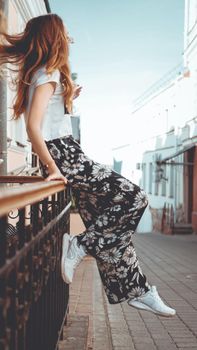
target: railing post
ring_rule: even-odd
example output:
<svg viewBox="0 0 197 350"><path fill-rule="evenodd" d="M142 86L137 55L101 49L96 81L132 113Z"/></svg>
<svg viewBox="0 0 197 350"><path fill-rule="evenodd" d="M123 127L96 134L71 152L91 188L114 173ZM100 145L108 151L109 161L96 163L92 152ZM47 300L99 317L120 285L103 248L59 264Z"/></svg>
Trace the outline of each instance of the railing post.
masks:
<svg viewBox="0 0 197 350"><path fill-rule="evenodd" d="M5 264L6 254L7 245L6 242L7 221L7 216L2 216L4 217L0 218L0 267L4 265Z"/></svg>

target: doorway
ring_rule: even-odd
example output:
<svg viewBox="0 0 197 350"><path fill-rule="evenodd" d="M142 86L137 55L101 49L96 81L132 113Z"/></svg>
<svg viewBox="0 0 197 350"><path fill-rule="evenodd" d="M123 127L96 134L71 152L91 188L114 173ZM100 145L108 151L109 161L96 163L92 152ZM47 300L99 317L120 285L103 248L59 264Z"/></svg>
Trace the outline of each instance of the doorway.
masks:
<svg viewBox="0 0 197 350"><path fill-rule="evenodd" d="M185 219L185 223L191 224L192 222L193 203L194 199L194 166L192 165L184 165L184 205ZM185 152L184 157L184 163L193 163L194 165L195 147L193 147L191 148Z"/></svg>

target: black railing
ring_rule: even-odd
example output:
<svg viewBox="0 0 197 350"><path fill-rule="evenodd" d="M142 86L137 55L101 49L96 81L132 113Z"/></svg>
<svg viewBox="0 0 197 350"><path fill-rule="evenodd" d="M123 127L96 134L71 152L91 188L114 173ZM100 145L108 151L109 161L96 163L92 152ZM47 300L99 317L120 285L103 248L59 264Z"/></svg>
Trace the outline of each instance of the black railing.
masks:
<svg viewBox="0 0 197 350"><path fill-rule="evenodd" d="M22 177L19 183L30 182L36 182L7 188L0 188L0 350L54 350L62 336L68 308L69 288L62 280L60 268L62 237L64 232L69 232L70 189L64 185L62 181L45 182L41 177ZM19 182L19 177L9 177L9 182ZM8 178L1 177L0 182L8 181Z"/></svg>

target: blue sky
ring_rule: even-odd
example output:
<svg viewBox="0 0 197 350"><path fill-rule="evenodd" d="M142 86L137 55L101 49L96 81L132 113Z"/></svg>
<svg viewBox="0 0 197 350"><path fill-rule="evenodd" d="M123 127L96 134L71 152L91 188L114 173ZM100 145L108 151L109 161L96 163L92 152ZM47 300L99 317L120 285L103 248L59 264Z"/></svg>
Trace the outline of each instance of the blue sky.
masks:
<svg viewBox="0 0 197 350"><path fill-rule="evenodd" d="M70 48L70 62L72 71L78 73L78 83L83 86L81 95L76 102L76 108L81 116L81 135L82 147L87 154L96 160L103 163L110 163L112 148L129 142L132 137L132 130L128 129L128 121L131 117L132 101L157 80L182 61L184 30L184 0L71 0L50 0L51 10L62 17L70 35L74 38L75 43Z"/></svg>

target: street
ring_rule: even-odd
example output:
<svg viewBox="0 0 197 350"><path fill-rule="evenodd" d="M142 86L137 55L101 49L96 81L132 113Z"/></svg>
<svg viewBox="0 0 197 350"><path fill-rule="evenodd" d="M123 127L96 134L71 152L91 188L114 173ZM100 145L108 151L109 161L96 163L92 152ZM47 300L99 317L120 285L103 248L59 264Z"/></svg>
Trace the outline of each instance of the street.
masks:
<svg viewBox="0 0 197 350"><path fill-rule="evenodd" d="M142 269L151 285L156 285L160 295L169 305L177 310L176 316L169 318L159 316L147 311L140 311L131 307L125 302L115 305L108 304L107 300L102 287L96 264L94 259L88 256L84 260L77 269L74 279L70 289L70 315L81 316L89 316L88 344L88 350L92 349L97 350L154 350L197 349L197 235L183 235L169 236L158 233L148 233L146 234L134 234L133 240ZM80 233L80 222L78 218L76 222ZM76 233L77 227L73 227L73 232ZM73 225L71 220L71 231ZM65 345L64 350L68 349Z"/></svg>

